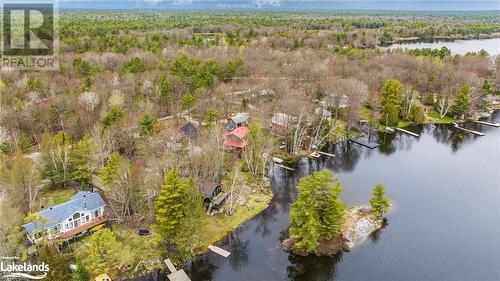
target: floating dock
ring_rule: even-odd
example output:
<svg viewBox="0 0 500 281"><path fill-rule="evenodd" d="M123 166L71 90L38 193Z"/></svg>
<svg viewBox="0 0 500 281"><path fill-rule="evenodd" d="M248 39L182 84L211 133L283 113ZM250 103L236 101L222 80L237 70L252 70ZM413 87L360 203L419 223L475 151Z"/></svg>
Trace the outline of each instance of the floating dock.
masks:
<svg viewBox="0 0 500 281"><path fill-rule="evenodd" d="M474 122L484 125L495 127L500 127L500 123L494 123L483 121L479 121L479 120Z"/></svg>
<svg viewBox="0 0 500 281"><path fill-rule="evenodd" d="M227 251L216 246L210 245L208 247L211 251L220 255L224 257L228 257L230 254L231 253Z"/></svg>
<svg viewBox="0 0 500 281"><path fill-rule="evenodd" d="M379 147L380 145L381 144L369 141L365 141L360 139L351 138L348 140L356 144L372 149Z"/></svg>
<svg viewBox="0 0 500 281"><path fill-rule="evenodd" d="M467 132L480 136L485 136L485 134L484 133L472 130L457 126L459 125L455 123L454 126L454 127L463 131Z"/></svg>
<svg viewBox="0 0 500 281"><path fill-rule="evenodd" d="M420 137L418 136L420 135L413 132L399 128L396 128L397 131L398 129L398 131L406 133L412 135L416 137Z"/></svg>
<svg viewBox="0 0 500 281"><path fill-rule="evenodd" d="M330 153L319 151L316 152L319 153L319 154L327 156L334 157L335 155Z"/></svg>

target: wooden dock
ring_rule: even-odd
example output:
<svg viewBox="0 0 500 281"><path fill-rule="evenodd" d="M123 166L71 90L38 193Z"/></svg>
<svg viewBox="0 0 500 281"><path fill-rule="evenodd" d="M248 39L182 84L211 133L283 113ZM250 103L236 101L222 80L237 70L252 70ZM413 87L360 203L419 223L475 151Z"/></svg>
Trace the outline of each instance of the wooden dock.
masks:
<svg viewBox="0 0 500 281"><path fill-rule="evenodd" d="M459 129L460 130L474 134L480 136L485 136L485 134L484 133L472 130L457 126L459 125L455 123L455 128Z"/></svg>
<svg viewBox="0 0 500 281"><path fill-rule="evenodd" d="M276 157L272 157L273 162L280 164L283 162L283 159L278 158Z"/></svg>
<svg viewBox="0 0 500 281"><path fill-rule="evenodd" d="M330 153L319 151L317 151L317 153L327 156L334 157L335 155Z"/></svg>
<svg viewBox="0 0 500 281"><path fill-rule="evenodd" d="M187 275L183 269L177 270L174 265L169 259L164 260L164 261L168 268L171 273L167 275L168 279L171 281L191 281L188 275Z"/></svg>
<svg viewBox="0 0 500 281"><path fill-rule="evenodd" d="M164 261L167 266L167 267L172 273L177 271L177 270L173 264L170 260L171 259L168 259L164 260Z"/></svg>
<svg viewBox="0 0 500 281"><path fill-rule="evenodd" d="M398 131L412 135L416 137L420 137L418 136L420 135L413 132L399 128L396 128L397 131L398 129Z"/></svg>
<svg viewBox="0 0 500 281"><path fill-rule="evenodd" d="M278 167L291 171L293 171L296 169L289 167L285 166L281 164L277 164Z"/></svg>
<svg viewBox="0 0 500 281"><path fill-rule="evenodd" d="M484 125L495 127L500 127L500 123L494 123L483 121L479 121L479 120L474 122Z"/></svg>
<svg viewBox="0 0 500 281"><path fill-rule="evenodd" d="M376 148L380 146L380 144L378 143L367 141L362 140L362 139L351 138L348 140L356 144L366 147L370 149L372 149Z"/></svg>
<svg viewBox="0 0 500 281"><path fill-rule="evenodd" d="M230 254L231 253L227 251L216 246L210 245L208 247L211 251L220 255L224 257L228 257Z"/></svg>
<svg viewBox="0 0 500 281"><path fill-rule="evenodd" d="M189 277L185 272L185 271L181 269L181 270L174 272L168 275L167 276L170 281L191 281Z"/></svg>

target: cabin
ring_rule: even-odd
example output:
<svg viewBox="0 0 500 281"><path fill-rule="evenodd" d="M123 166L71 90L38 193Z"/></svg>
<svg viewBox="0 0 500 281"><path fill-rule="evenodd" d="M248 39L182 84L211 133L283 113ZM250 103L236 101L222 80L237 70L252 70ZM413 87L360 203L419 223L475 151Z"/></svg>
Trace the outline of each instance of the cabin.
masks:
<svg viewBox="0 0 500 281"><path fill-rule="evenodd" d="M285 113L275 113L271 120L271 127L274 132L282 135L286 134L288 129L298 124L299 120L299 118L294 116L289 115Z"/></svg>
<svg viewBox="0 0 500 281"><path fill-rule="evenodd" d="M224 203L227 197L227 193L222 192L220 182L217 182L200 180L196 182L203 199L205 206L209 212L213 209L219 209Z"/></svg>
<svg viewBox="0 0 500 281"><path fill-rule="evenodd" d="M246 126L248 126L248 122L250 117L249 113L238 113L228 118L226 128L229 130L233 130L239 127Z"/></svg>
<svg viewBox="0 0 500 281"><path fill-rule="evenodd" d="M34 243L44 239L52 240L59 239L68 239L78 235L86 233L90 229L104 223L108 220L105 210L106 205L99 193L86 191L81 191L76 194L68 201L58 205L47 208L35 214L37 220L23 225L29 240Z"/></svg>
<svg viewBox="0 0 500 281"><path fill-rule="evenodd" d="M240 151L242 150L246 147L247 143L247 136L249 132L249 131L248 127L239 127L229 132L224 132L222 136L223 142L223 149L229 151Z"/></svg>
<svg viewBox="0 0 500 281"><path fill-rule="evenodd" d="M181 137L184 138L191 140L193 140L197 138L198 136L198 131L195 125L191 122L187 122L187 123L180 127L178 131Z"/></svg>

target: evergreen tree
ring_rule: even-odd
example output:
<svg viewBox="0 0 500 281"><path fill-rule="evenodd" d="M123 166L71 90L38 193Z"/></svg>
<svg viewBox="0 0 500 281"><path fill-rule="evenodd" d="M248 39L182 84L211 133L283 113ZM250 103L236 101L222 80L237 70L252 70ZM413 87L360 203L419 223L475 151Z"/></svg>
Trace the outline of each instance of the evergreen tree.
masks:
<svg viewBox="0 0 500 281"><path fill-rule="evenodd" d="M98 175L107 186L111 186L118 170L120 161L120 154L117 152L113 152L107 160L106 164L99 170Z"/></svg>
<svg viewBox="0 0 500 281"><path fill-rule="evenodd" d="M44 263L48 265L50 270L47 273L46 280L57 281L67 281L69 276L71 276L71 270L67 261L57 252L55 248L45 243L38 251L37 263Z"/></svg>
<svg viewBox="0 0 500 281"><path fill-rule="evenodd" d="M211 109L208 109L204 117L204 123L205 123L207 127L212 127L215 122L216 122L219 115L219 114L215 109L209 108Z"/></svg>
<svg viewBox="0 0 500 281"><path fill-rule="evenodd" d="M201 245L202 238L204 234L205 218L202 199L198 189L193 183L192 179L181 179L176 169L171 169L166 172L164 178L164 183L161 191L155 202L156 210L156 219L158 223L156 227L159 233L171 243L175 245L175 249L171 256L178 261L184 261L192 255L195 249Z"/></svg>
<svg viewBox="0 0 500 281"><path fill-rule="evenodd" d="M114 268L120 263L120 257L122 246L121 242L118 241L114 233L108 229L104 228L104 229L99 230L90 236L88 245L85 250L85 263L88 269L92 274L97 275Z"/></svg>
<svg viewBox="0 0 500 281"><path fill-rule="evenodd" d="M299 251L306 253L314 253L318 245L321 240L329 239L339 234L341 226L343 222L345 210L345 204L340 200L339 196L343 188L331 171L325 170L320 172L316 172L309 176L304 177L299 180L298 188L299 194L297 200L291 207L290 222L290 237L295 240L294 248Z"/></svg>
<svg viewBox="0 0 500 281"><path fill-rule="evenodd" d="M83 264L79 260L76 265L77 265L77 269L75 271L72 276L73 277L72 281L89 281L91 276L90 277L90 273Z"/></svg>
<svg viewBox="0 0 500 281"><path fill-rule="evenodd" d="M184 110L189 110L194 107L196 103L196 99L193 95L188 93L181 97L180 101L181 109Z"/></svg>
<svg viewBox="0 0 500 281"><path fill-rule="evenodd" d="M86 134L74 147L71 152L70 158L71 176L72 179L77 181L84 187L90 187L91 183L92 172L91 161L90 154L91 156L91 150L90 137Z"/></svg>
<svg viewBox="0 0 500 281"><path fill-rule="evenodd" d="M158 85L159 95L162 100L166 100L170 95L170 82L167 76L166 75L162 75L159 80Z"/></svg>
<svg viewBox="0 0 500 281"><path fill-rule="evenodd" d="M139 132L140 136L147 136L151 134L155 125L157 121L156 115L155 115L151 113L146 113L139 121Z"/></svg>
<svg viewBox="0 0 500 281"><path fill-rule="evenodd" d="M385 197L386 190L384 186L382 184L378 183L379 184L376 184L372 191L372 199L371 197L370 202L372 209L372 211L380 218L382 218L383 214L387 212L390 206L390 200Z"/></svg>
<svg viewBox="0 0 500 281"><path fill-rule="evenodd" d="M468 85L464 85L461 89L456 99L452 109L452 113L455 115L463 115L468 113L470 109L471 105L470 96L470 88Z"/></svg>
<svg viewBox="0 0 500 281"><path fill-rule="evenodd" d="M113 106L106 114L101 120L101 124L102 124L104 128L106 128L119 121L123 120L125 116L125 112L119 107L115 106Z"/></svg>
<svg viewBox="0 0 500 281"><path fill-rule="evenodd" d="M381 91L381 98L383 109L380 121L383 124L391 126L396 126L399 121L399 112L401 108L402 94L404 90L404 86L397 80L387 80L384 84Z"/></svg>
<svg viewBox="0 0 500 281"><path fill-rule="evenodd" d="M183 198L185 189L186 189L189 183L187 180L180 179L178 172L174 168L165 172L163 184L161 191L155 202L156 208L156 218L159 230L167 237L174 237L176 233L176 227L180 224L184 214Z"/></svg>

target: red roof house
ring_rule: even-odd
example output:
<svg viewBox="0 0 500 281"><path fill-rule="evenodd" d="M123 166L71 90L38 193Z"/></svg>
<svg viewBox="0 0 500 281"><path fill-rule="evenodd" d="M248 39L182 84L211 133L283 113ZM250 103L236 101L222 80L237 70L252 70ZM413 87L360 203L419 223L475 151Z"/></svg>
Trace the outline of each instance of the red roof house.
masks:
<svg viewBox="0 0 500 281"><path fill-rule="evenodd" d="M222 137L224 142L222 147L226 150L244 149L246 147L247 143L246 139L249 132L249 131L248 127L246 127L242 126L237 128L232 131L228 132L224 132Z"/></svg>

